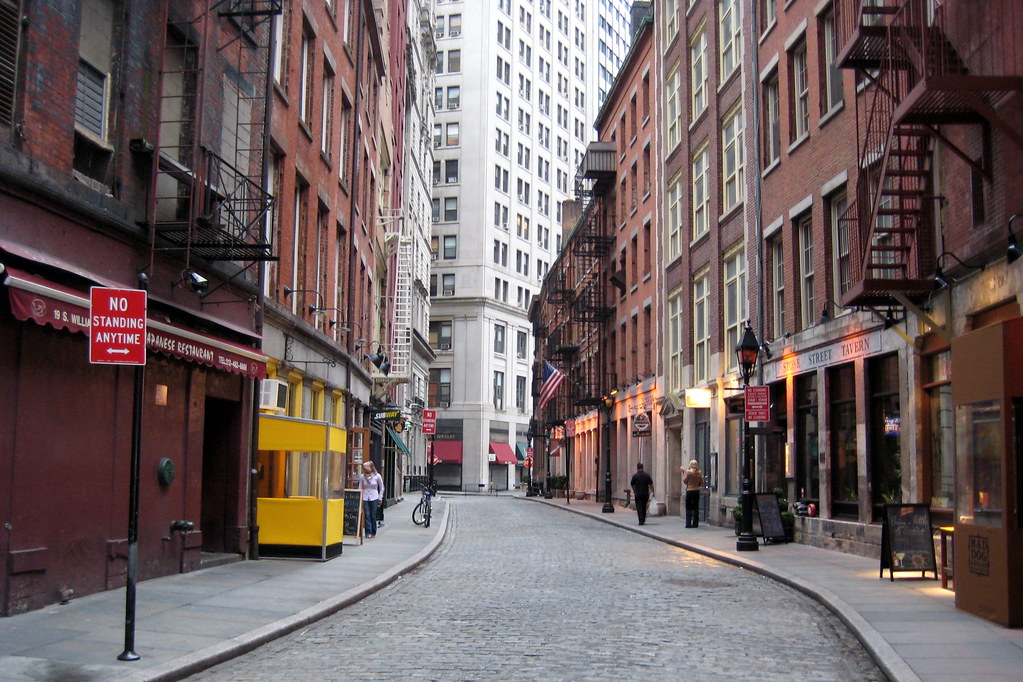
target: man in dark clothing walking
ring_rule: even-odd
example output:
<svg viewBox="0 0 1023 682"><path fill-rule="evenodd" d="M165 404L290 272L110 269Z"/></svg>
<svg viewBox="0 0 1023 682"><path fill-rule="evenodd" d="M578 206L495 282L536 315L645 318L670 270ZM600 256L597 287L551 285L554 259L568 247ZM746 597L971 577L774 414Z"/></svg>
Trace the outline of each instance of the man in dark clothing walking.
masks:
<svg viewBox="0 0 1023 682"><path fill-rule="evenodd" d="M654 492L653 480L649 474L645 472L643 462L637 463L637 470L630 482L634 495L638 517L639 525L644 525L646 517L649 501Z"/></svg>

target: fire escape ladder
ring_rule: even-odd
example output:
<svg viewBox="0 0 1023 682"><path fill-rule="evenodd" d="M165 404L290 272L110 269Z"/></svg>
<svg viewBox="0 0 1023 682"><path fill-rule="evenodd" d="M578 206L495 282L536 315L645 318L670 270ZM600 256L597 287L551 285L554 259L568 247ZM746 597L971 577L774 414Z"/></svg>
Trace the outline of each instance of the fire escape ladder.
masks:
<svg viewBox="0 0 1023 682"><path fill-rule="evenodd" d="M399 237L396 257L395 288L393 307L393 324L391 332L391 343L387 350L391 365L391 371L387 378L392 381L407 382L411 376L413 284L414 249L413 238L405 233L407 221L402 220L397 223L403 226Z"/></svg>
<svg viewBox="0 0 1023 682"><path fill-rule="evenodd" d="M154 150L149 212L152 251L174 251L188 268L194 255L209 261L224 260L244 262L273 259L270 227L273 199L264 188L264 156L270 52L270 17L281 12L281 0L223 0L212 3L202 0L203 9L189 19L179 16L190 8L173 3L166 22L160 88L160 123Z"/></svg>

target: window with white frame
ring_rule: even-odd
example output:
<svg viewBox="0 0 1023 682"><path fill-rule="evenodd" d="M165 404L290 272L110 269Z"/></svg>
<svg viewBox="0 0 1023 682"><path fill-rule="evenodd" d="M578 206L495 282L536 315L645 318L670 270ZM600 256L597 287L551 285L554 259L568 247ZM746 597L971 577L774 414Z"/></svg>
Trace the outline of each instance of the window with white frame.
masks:
<svg viewBox="0 0 1023 682"><path fill-rule="evenodd" d="M781 143L780 138L780 100L779 83L777 71L775 71L765 80L762 86L764 119L763 142L764 167L769 166L780 158Z"/></svg>
<svg viewBox="0 0 1023 682"><path fill-rule="evenodd" d="M723 212L727 212L743 201L744 181L743 113L741 102L724 117L722 124L722 192Z"/></svg>
<svg viewBox="0 0 1023 682"><path fill-rule="evenodd" d="M694 277L693 288L693 384L703 383L708 380L710 349L709 290L709 280L707 270Z"/></svg>
<svg viewBox="0 0 1023 682"><path fill-rule="evenodd" d="M720 78L722 82L738 67L742 59L742 0L721 0L720 9L720 36L719 40L720 48Z"/></svg>
<svg viewBox="0 0 1023 682"><path fill-rule="evenodd" d="M692 224L694 240L705 234L709 231L709 148L708 143L704 143L694 156L692 164Z"/></svg>
<svg viewBox="0 0 1023 682"><path fill-rule="evenodd" d="M678 2L665 3L664 9L665 19L664 25L665 27L665 44L670 43L674 38L678 32Z"/></svg>
<svg viewBox="0 0 1023 682"><path fill-rule="evenodd" d="M707 41L707 33L705 25L701 25L690 42L690 60L692 100L691 105L691 116L694 121L707 107L708 100Z"/></svg>
<svg viewBox="0 0 1023 682"><path fill-rule="evenodd" d="M739 343L743 327L743 323L747 318L746 268L744 249L740 249L730 256L726 256L723 272L724 324L725 334L724 354L728 359L727 363L729 371L737 369L737 357L733 350Z"/></svg>
<svg viewBox="0 0 1023 682"><path fill-rule="evenodd" d="M455 276L452 272L451 274L442 274L442 295L449 296L453 296L455 293Z"/></svg>
<svg viewBox="0 0 1023 682"><path fill-rule="evenodd" d="M847 200L845 191L840 191L829 196L826 200L827 211L830 227L834 252L833 257L834 285L833 300L840 301L844 293L848 291L852 282L851 241L850 223L841 219L847 208Z"/></svg>
<svg viewBox="0 0 1023 682"><path fill-rule="evenodd" d="M822 113L826 113L840 106L843 102L842 81L842 72L838 65L838 40L834 7L830 7L819 19L821 30L820 44L823 52L822 59L823 90L821 98Z"/></svg>
<svg viewBox="0 0 1023 682"><path fill-rule="evenodd" d="M668 299L668 356L669 360L668 373L668 388L676 390L682 388L683 345L682 341L684 320L683 291L680 289L671 294Z"/></svg>
<svg viewBox="0 0 1023 682"><path fill-rule="evenodd" d="M680 255L682 244L682 212L683 178L681 173L673 178L669 183L667 194L667 215L668 257L669 261L674 259Z"/></svg>
<svg viewBox="0 0 1023 682"><path fill-rule="evenodd" d="M679 106L680 84L679 66L674 66L666 79L665 108L666 142L666 151L670 152L680 143L680 131L681 119Z"/></svg>
<svg viewBox="0 0 1023 682"><path fill-rule="evenodd" d="M784 242L780 236L771 241L770 245L771 267L771 285L773 309L772 326L772 337L776 339L784 336L785 332L785 265Z"/></svg>
<svg viewBox="0 0 1023 682"><path fill-rule="evenodd" d="M526 377L520 376L516 376L516 388L515 395L516 407L520 412L524 412L526 407Z"/></svg>
<svg viewBox="0 0 1023 682"><path fill-rule="evenodd" d="M792 112L792 141L798 140L809 132L809 83L806 42L802 41L790 51L791 77L791 85L793 101Z"/></svg>
<svg viewBox="0 0 1023 682"><path fill-rule="evenodd" d="M501 355L505 354L505 333L506 329L504 325L500 324L495 324L494 329L494 352Z"/></svg>
<svg viewBox="0 0 1023 682"><path fill-rule="evenodd" d="M807 214L799 219L797 223L797 231L799 242L801 316L802 328L807 328L815 324L816 320L814 312L814 274L812 222L811 215Z"/></svg>

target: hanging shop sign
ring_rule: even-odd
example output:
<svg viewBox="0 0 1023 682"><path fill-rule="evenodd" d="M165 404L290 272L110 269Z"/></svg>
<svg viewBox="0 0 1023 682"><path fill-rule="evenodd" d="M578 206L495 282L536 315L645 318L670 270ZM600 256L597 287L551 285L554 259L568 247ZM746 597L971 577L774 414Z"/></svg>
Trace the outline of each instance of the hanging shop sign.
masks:
<svg viewBox="0 0 1023 682"><path fill-rule="evenodd" d="M635 415L633 419L633 424L632 433L633 437L649 437L651 434L651 421L649 412L642 412Z"/></svg>

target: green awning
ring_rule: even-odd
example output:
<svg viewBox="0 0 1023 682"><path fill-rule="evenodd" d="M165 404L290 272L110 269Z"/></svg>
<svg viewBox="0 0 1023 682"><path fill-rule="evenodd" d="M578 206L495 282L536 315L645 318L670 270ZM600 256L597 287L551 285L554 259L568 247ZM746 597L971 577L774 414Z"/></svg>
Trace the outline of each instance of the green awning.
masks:
<svg viewBox="0 0 1023 682"><path fill-rule="evenodd" d="M401 437L394 429L386 425L386 429L396 447L406 455L412 456L408 447Z"/></svg>
<svg viewBox="0 0 1023 682"><path fill-rule="evenodd" d="M520 462L525 460L527 452L528 445L525 443L516 443L515 453Z"/></svg>

